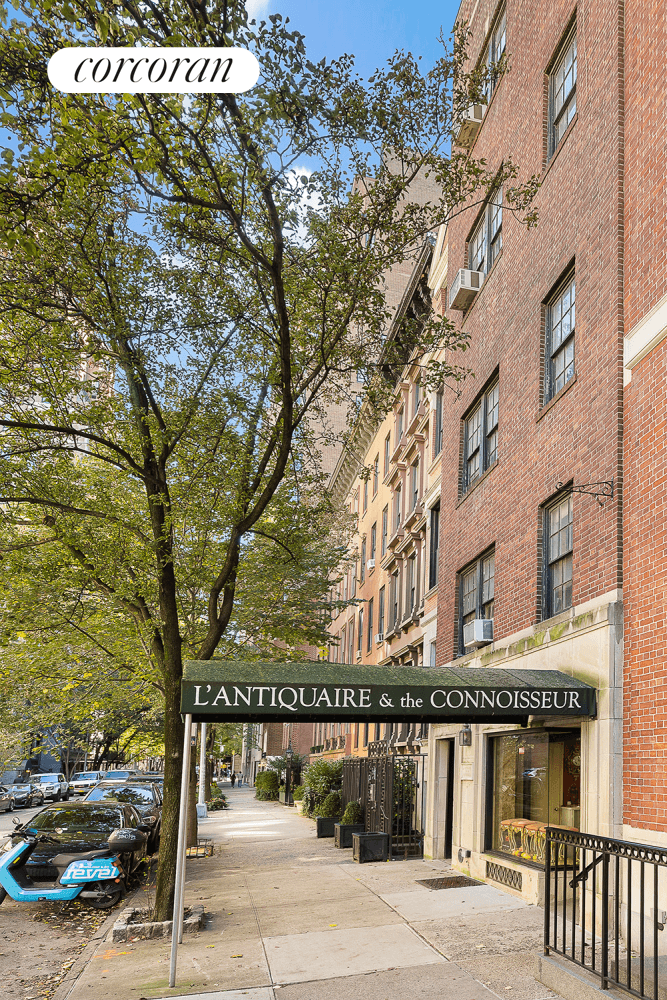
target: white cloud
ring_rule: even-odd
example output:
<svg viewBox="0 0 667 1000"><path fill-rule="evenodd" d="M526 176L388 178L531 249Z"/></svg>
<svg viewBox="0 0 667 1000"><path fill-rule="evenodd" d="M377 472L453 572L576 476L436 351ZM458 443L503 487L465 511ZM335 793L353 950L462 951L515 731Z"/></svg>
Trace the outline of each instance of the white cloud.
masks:
<svg viewBox="0 0 667 1000"><path fill-rule="evenodd" d="M250 20L265 18L268 12L270 0L246 0L246 9Z"/></svg>

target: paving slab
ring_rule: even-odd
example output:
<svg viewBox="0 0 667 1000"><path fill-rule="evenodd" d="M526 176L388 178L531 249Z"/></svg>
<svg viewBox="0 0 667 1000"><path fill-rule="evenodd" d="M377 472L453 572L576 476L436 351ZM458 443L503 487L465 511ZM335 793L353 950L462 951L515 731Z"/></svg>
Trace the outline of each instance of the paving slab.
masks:
<svg viewBox="0 0 667 1000"><path fill-rule="evenodd" d="M261 987L248 989L219 991L191 994L187 994L178 996L168 995L168 1000L242 1000L275 1000L275 994L272 987ZM167 998L160 998L160 1000L167 1000Z"/></svg>
<svg viewBox="0 0 667 1000"><path fill-rule="evenodd" d="M485 913L483 917L476 913L470 915L422 921L413 921L411 924L419 934L448 959L459 962L465 959L475 959L489 955L497 955L523 953L533 955L543 948L543 932L544 910L535 906L527 906L520 909L495 913Z"/></svg>
<svg viewBox="0 0 667 1000"><path fill-rule="evenodd" d="M515 910L525 908L528 904L488 885L471 887L446 889L433 892L424 887L401 892L384 892L376 890L379 896L405 918L409 922L476 913L484 913Z"/></svg>
<svg viewBox="0 0 667 1000"><path fill-rule="evenodd" d="M262 934L265 937L280 936L288 928L292 934L329 930L335 923L340 929L395 924L403 924L403 918L384 902L366 891L363 896L353 897L342 895L324 900L309 900L305 907L303 897L289 905L279 904L269 907L257 907L256 914Z"/></svg>
<svg viewBox="0 0 667 1000"><path fill-rule="evenodd" d="M403 923L351 929L331 929L327 931L264 938L266 954L274 983L289 983L320 980L375 971L421 965L445 963L447 961Z"/></svg>
<svg viewBox="0 0 667 1000"><path fill-rule="evenodd" d="M535 964L535 954L514 954L488 956L474 960L457 961L457 965L465 970L499 996L505 996L510 1000L544 1000L559 996L534 978Z"/></svg>
<svg viewBox="0 0 667 1000"><path fill-rule="evenodd" d="M395 969L369 974L333 979L311 983L294 984L275 988L275 1000L368 1000L497 1000L494 994L470 975L453 964L447 963L440 965L432 965Z"/></svg>

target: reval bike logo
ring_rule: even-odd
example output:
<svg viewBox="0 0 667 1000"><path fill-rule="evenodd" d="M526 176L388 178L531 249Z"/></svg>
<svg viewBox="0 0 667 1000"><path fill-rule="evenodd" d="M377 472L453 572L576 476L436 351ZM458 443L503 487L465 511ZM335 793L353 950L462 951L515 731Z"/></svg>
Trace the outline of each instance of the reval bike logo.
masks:
<svg viewBox="0 0 667 1000"><path fill-rule="evenodd" d="M57 51L48 62L48 74L51 84L59 90L68 93L241 93L253 87L259 76L259 65L253 53L241 48L93 47L69 47Z"/></svg>

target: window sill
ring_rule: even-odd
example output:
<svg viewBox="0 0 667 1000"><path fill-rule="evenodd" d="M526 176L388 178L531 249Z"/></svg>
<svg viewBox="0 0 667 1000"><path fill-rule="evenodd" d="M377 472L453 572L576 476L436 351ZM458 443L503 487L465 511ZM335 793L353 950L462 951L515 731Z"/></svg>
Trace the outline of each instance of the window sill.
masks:
<svg viewBox="0 0 667 1000"><path fill-rule="evenodd" d="M499 459L496 459L484 472L481 476L477 478L473 484L462 494L456 504L456 509L473 493L488 476L494 468L495 469L499 464Z"/></svg>
<svg viewBox="0 0 667 1000"><path fill-rule="evenodd" d="M577 381L576 371L572 378L546 403L542 407L539 411L534 421L538 423L550 410L567 392Z"/></svg>
<svg viewBox="0 0 667 1000"><path fill-rule="evenodd" d="M578 113L577 111L550 158L544 162L542 173L540 180L540 185L542 185L565 144L575 125L578 119Z"/></svg>

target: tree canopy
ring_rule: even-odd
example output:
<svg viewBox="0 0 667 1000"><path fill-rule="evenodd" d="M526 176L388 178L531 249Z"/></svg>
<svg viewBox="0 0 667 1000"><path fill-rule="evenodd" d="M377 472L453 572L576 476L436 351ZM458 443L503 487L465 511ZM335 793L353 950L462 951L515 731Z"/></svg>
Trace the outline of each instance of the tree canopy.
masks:
<svg viewBox="0 0 667 1000"><path fill-rule="evenodd" d="M465 44L461 36L428 73L410 53L398 52L366 82L356 76L351 56L313 64L307 56L303 37L278 15L249 24L243 3L197 0L136 4L133 0L25 0L20 18L5 17L0 32L0 123L11 139L0 172L0 500L6 548L19 557L51 548L53 580L63 574L103 618L122 621L121 634L137 659L137 642L163 697L166 781L157 902L159 919L167 918L173 887L183 728L178 709L183 656L207 657L255 632L265 641L276 635L281 609L291 601L295 624L289 642L312 639L318 628L317 578L329 557L317 550L318 518L327 515L317 463L317 426L332 400L345 397L352 373L364 369L375 406L387 405L394 387L376 368L388 319L382 279L395 265L416 254L434 229L502 184L505 209L531 222L530 201L536 183L507 162L490 165L450 148L451 135L481 80L464 74ZM260 82L246 94L65 95L52 90L45 71L50 55L63 45L246 46L261 65ZM395 360L401 366L406 350L428 352L435 345L452 349L438 375L459 373L455 351L467 341L434 311L407 333ZM296 564L279 588L263 587L267 565L287 556ZM416 179L429 175L438 183L439 197L424 201L411 197ZM261 629L250 611L264 591ZM299 571L313 587L293 587Z"/></svg>

